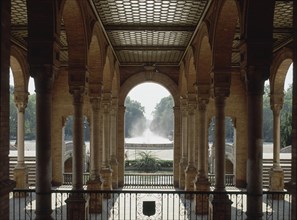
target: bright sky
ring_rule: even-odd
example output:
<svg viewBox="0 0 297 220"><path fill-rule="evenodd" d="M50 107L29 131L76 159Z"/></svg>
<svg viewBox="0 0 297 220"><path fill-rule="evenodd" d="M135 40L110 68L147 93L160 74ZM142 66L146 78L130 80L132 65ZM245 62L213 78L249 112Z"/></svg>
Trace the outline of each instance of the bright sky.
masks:
<svg viewBox="0 0 297 220"><path fill-rule="evenodd" d="M161 99L170 95L169 91L162 86L158 84L154 83L143 83L134 87L128 94L132 100L135 100L141 103L141 105L145 107L145 117L150 120L152 120L152 113L157 103L159 103Z"/></svg>

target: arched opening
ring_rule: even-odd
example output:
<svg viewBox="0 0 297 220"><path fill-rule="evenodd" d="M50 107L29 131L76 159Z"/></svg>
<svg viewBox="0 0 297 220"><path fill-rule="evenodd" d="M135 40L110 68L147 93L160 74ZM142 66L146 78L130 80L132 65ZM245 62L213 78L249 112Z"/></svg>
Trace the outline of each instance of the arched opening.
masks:
<svg viewBox="0 0 297 220"><path fill-rule="evenodd" d="M67 185L72 183L72 168L73 144L72 139L73 141L73 116L71 115L66 118L65 126L63 128L63 137L62 156L63 154L62 160L63 180L63 184ZM84 153L83 158L84 185L87 181L87 179L90 169L90 128L89 123L87 117L84 117L83 126L84 141L83 150Z"/></svg>
<svg viewBox="0 0 297 220"><path fill-rule="evenodd" d="M164 173L172 175L173 171L174 122L174 112L173 114L174 100L168 90L159 84L155 83L142 83L130 90L125 100L125 160L125 173Z"/></svg>

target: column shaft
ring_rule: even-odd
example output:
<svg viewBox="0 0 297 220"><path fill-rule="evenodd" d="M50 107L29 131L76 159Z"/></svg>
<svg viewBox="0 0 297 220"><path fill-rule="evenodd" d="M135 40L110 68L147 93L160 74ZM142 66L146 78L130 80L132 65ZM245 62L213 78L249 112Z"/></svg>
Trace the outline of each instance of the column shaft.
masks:
<svg viewBox="0 0 297 220"><path fill-rule="evenodd" d="M73 104L74 108L73 127L73 146L72 167L72 176L73 174L72 182L73 180L72 185L74 190L79 190L83 189L83 154L84 156L83 147L84 144L83 139L83 114L82 110L83 106L83 92L80 90L74 90L73 93Z"/></svg>
<svg viewBox="0 0 297 220"><path fill-rule="evenodd" d="M248 219L262 219L262 189L263 185L262 182L263 144L262 138L263 136L262 132L263 116L263 102L264 82L256 82L254 79L253 83L258 84L256 91L254 87L248 88L248 152L247 175L247 213Z"/></svg>
<svg viewBox="0 0 297 220"><path fill-rule="evenodd" d="M51 206L51 182L52 178L51 159L51 115L52 97L50 87L51 89L51 80L47 78L43 78L42 74L46 75L47 73L41 72L39 77L35 77L36 97L36 219L52 219L51 214L52 211Z"/></svg>
<svg viewBox="0 0 297 220"><path fill-rule="evenodd" d="M215 189L217 191L225 191L225 122L225 115L224 111L225 107L225 97L223 96L218 96L216 97L215 98L216 111L215 124L215 174L216 178Z"/></svg>
<svg viewBox="0 0 297 220"><path fill-rule="evenodd" d="M24 109L21 109L19 106L17 116L17 140L18 160L18 165L23 166L24 164L24 128L25 130L24 121Z"/></svg>
<svg viewBox="0 0 297 220"><path fill-rule="evenodd" d="M185 187L185 170L188 162L187 157L187 150L188 146L187 143L188 139L187 128L187 116L188 118L187 109L187 104L186 100L181 100L181 141L182 141L181 146L181 157L179 171L180 176L179 179L179 188L184 189Z"/></svg>
<svg viewBox="0 0 297 220"><path fill-rule="evenodd" d="M273 143L273 167L276 168L280 168L280 107L278 104L277 106L273 106Z"/></svg>
<svg viewBox="0 0 297 220"><path fill-rule="evenodd" d="M91 151L90 158L90 176L91 180L96 180L94 179L100 178L100 159L99 161L100 153L99 149L100 147L100 99L98 98L93 98L89 101L91 101L92 112L91 113L91 146L90 153Z"/></svg>
<svg viewBox="0 0 297 220"><path fill-rule="evenodd" d="M205 178L207 177L207 173L204 172L207 170L206 165L206 161L207 149L208 144L207 143L207 129L206 110L206 105L205 101L200 101L198 106L199 112L198 116L199 118L199 127L198 131L199 133L198 138L199 136L198 143L198 178Z"/></svg>

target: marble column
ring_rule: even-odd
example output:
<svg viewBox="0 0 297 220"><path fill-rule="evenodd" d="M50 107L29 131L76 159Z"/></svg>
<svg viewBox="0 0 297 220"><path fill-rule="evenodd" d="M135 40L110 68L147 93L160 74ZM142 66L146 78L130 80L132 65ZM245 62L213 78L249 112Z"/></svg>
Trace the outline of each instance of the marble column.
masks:
<svg viewBox="0 0 297 220"><path fill-rule="evenodd" d="M88 212L86 205L86 199L82 193L76 193L75 190L83 190L83 162L84 154L83 149L84 151L83 128L83 109L84 87L75 87L71 89L71 93L73 97L73 105L74 109L73 122L73 141L72 164L72 189L73 191L69 197L66 201L67 205L67 219L85 219Z"/></svg>
<svg viewBox="0 0 297 220"><path fill-rule="evenodd" d="M52 211L51 206L52 201L51 198L52 165L51 162L51 124L52 94L52 88L53 78L51 72L52 69L45 66L40 68L41 69L36 70L37 74L34 78L36 91L36 218L37 220L52 219L51 215Z"/></svg>
<svg viewBox="0 0 297 220"><path fill-rule="evenodd" d="M188 164L185 171L185 190L190 191L194 190L194 184L197 171L195 164L195 138L196 134L195 129L195 118L196 104L195 95L191 95L193 96L192 98L189 94L190 97L188 101L188 134L187 132L188 138Z"/></svg>
<svg viewBox="0 0 297 220"><path fill-rule="evenodd" d="M277 95L271 95L271 108L273 112L273 162L273 166L270 171L269 176L270 179L269 184L269 190L272 191L283 191L284 189L284 174L283 170L280 165L280 112L282 108L283 100L283 95L275 96ZM283 197L277 196L272 198L277 199L279 199ZM281 101L278 104L277 101Z"/></svg>
<svg viewBox="0 0 297 220"><path fill-rule="evenodd" d="M110 140L111 154L111 158L110 163L112 171L112 187L113 189L117 189L118 187L118 169L117 150L117 118L118 102L116 98L113 98L110 112Z"/></svg>
<svg viewBox="0 0 297 220"><path fill-rule="evenodd" d="M188 115L187 108L187 101L186 99L182 99L181 102L181 136L182 141L181 148L181 154L182 154L180 162L179 171L180 176L179 179L179 187L180 189L184 189L185 187L185 172L188 162L187 156L188 154L187 137L188 139L187 132L187 124L188 120L187 119Z"/></svg>
<svg viewBox="0 0 297 220"><path fill-rule="evenodd" d="M210 189L210 182L208 181L207 164L208 158L208 154L207 149L208 151L207 133L208 135L206 112L208 101L208 99L199 99L198 102L198 127L199 125L198 132L199 132L198 137L198 173L196 179L195 186L195 190L200 191L209 191ZM208 196L204 195L197 195L196 198L196 213L199 214L204 214L208 213Z"/></svg>
<svg viewBox="0 0 297 220"><path fill-rule="evenodd" d="M100 162L99 157L101 156L99 151L100 147L100 98L98 97L92 97L91 99L90 97L91 111L91 131L90 154L90 178L88 182L87 183L87 189L90 190L101 190L102 186L102 181L100 173ZM90 196L89 203L89 212L92 213L101 213L102 207L102 200L99 196L95 194L91 194Z"/></svg>
<svg viewBox="0 0 297 220"><path fill-rule="evenodd" d="M102 163L101 170L100 172L103 180L103 184L102 186L104 190L111 190L112 188L112 170L110 166L110 114L111 98L111 94L109 93L105 93L103 94L102 95L102 102L101 104L103 112L102 124L103 128L103 138L102 142L103 140L102 146L103 144L102 153Z"/></svg>
<svg viewBox="0 0 297 220"><path fill-rule="evenodd" d="M27 105L28 95L27 93L20 94L16 94L17 92L15 91L15 101L17 109L17 164L15 168L14 169L14 179L16 182L16 188L21 189L25 189L29 187L28 184L28 169L25 164L25 160L24 155L25 152L24 145L25 121L24 117L26 105ZM25 193L24 195L20 194L19 196L25 196Z"/></svg>

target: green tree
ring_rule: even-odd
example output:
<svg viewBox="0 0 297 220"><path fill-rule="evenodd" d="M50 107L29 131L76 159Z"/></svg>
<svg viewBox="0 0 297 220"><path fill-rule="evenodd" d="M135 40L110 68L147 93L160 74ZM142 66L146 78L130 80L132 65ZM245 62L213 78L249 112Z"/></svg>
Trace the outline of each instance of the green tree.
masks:
<svg viewBox="0 0 297 220"><path fill-rule="evenodd" d="M161 99L159 103L157 104L153 113L153 119L150 126L150 130L155 133L161 136L168 138L172 137L173 133L174 125L173 109L174 103L172 96L168 96Z"/></svg>
<svg viewBox="0 0 297 220"><path fill-rule="evenodd" d="M33 94L28 97L28 101L27 106L25 110L25 138L28 139L32 140L36 138L36 94Z"/></svg>
<svg viewBox="0 0 297 220"><path fill-rule="evenodd" d="M125 101L125 105L126 109L125 114L125 137L139 136L143 133L146 127L146 119L144 115L145 110L143 106L138 102L134 100L133 100L128 96Z"/></svg>
<svg viewBox="0 0 297 220"><path fill-rule="evenodd" d="M284 101L283 106L281 112L281 126L280 130L281 136L281 147L285 147L292 144L292 83L285 92L284 97Z"/></svg>
<svg viewBox="0 0 297 220"><path fill-rule="evenodd" d="M13 96L14 91L14 87L12 86L10 86L10 112L9 119L10 125L10 139L16 139L17 133L17 110L16 106L14 102L14 94Z"/></svg>
<svg viewBox="0 0 297 220"><path fill-rule="evenodd" d="M270 87L267 83L264 88L263 103L263 140L266 142L273 142L273 114L270 105Z"/></svg>

